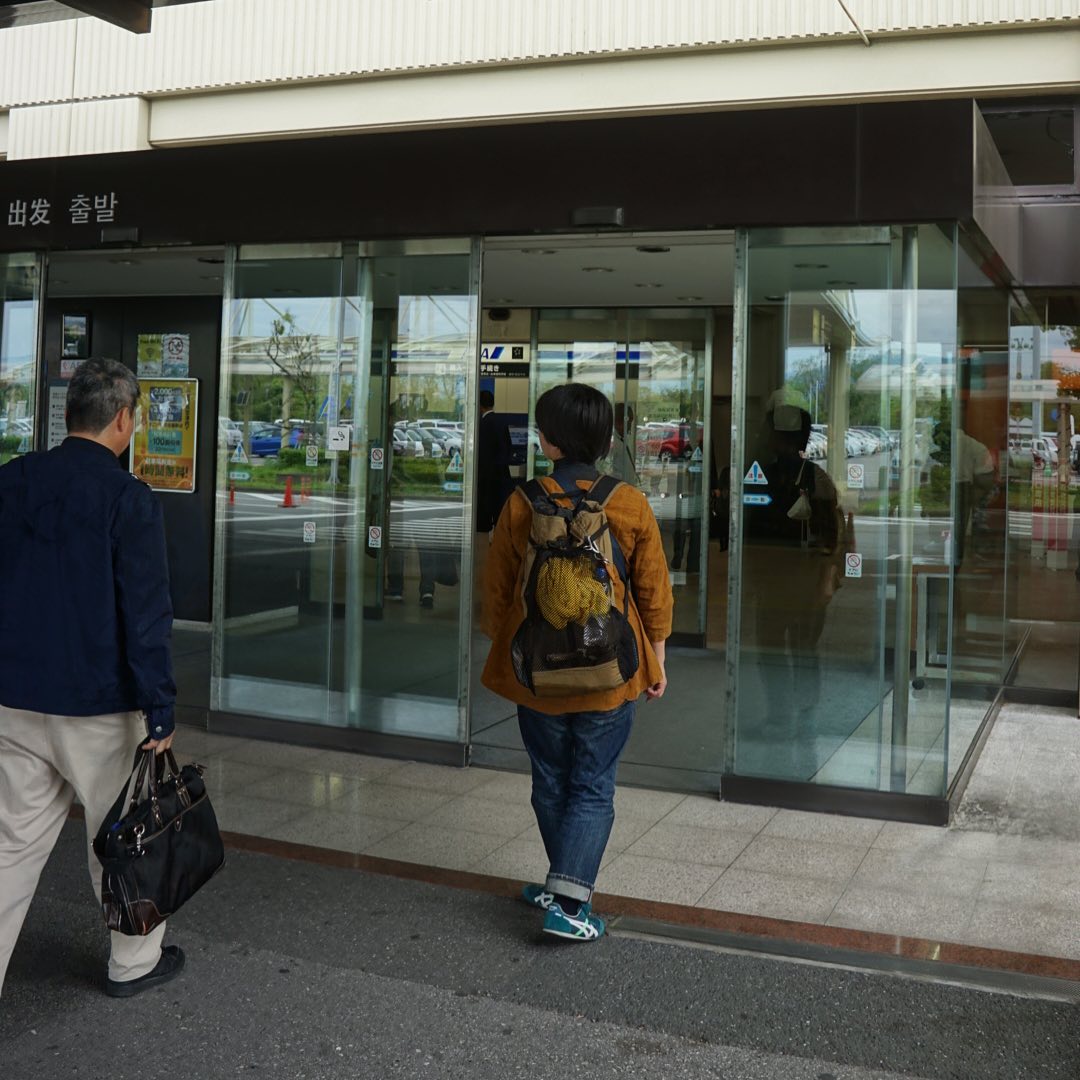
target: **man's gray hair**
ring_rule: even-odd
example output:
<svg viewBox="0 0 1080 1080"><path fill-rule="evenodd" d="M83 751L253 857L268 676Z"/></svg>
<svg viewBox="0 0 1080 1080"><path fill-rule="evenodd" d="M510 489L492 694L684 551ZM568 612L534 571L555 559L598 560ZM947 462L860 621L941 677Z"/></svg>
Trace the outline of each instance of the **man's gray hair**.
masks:
<svg viewBox="0 0 1080 1080"><path fill-rule="evenodd" d="M107 359L89 359L79 365L69 384L66 400L67 430L72 433L100 434L114 419L121 409L130 411L135 408L139 394L139 383L134 372L122 363Z"/></svg>

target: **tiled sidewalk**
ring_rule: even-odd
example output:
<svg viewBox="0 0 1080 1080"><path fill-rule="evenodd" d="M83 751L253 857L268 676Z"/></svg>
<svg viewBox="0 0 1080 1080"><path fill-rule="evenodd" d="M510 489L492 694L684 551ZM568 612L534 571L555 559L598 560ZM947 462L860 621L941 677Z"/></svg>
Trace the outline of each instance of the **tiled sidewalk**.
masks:
<svg viewBox="0 0 1080 1080"><path fill-rule="evenodd" d="M946 829L725 803L706 797L620 787L616 799L616 823L597 887L599 892L712 909L1080 960L1080 722L1068 713L1010 707L999 719L954 826ZM181 757L203 761L222 829L376 857L521 880L541 880L547 864L529 803L529 780L526 776L478 769L465 770L216 736L182 727L176 744ZM1040 774L1055 785L1053 793L1039 781Z"/></svg>

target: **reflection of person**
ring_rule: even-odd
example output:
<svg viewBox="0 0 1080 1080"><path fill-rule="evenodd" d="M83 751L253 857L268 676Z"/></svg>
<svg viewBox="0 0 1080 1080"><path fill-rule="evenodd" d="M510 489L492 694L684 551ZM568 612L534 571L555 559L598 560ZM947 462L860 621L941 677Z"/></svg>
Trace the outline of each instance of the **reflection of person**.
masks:
<svg viewBox="0 0 1080 1080"><path fill-rule="evenodd" d="M811 429L811 414L795 405L779 405L765 417L770 458L764 467L766 484L746 487L747 493L767 496L767 505L747 505L745 512L744 578L749 602L756 615L756 643L768 707L767 724L794 732L789 746L802 779L810 779L817 766L808 762L813 732L804 726L821 699L821 669L818 646L824 627L827 607L843 578L844 532L836 488L826 472L803 456Z"/></svg>
<svg viewBox="0 0 1080 1080"><path fill-rule="evenodd" d="M522 621L520 577L532 522L532 509L524 495L509 499L497 523L489 557L483 628L494 641L482 676L485 687L517 704L521 734L532 764L532 801L550 865L545 885L526 885L524 899L545 911L544 932L580 941L594 940L604 932L604 922L590 913L592 891L614 819L613 801L617 763L630 733L638 697L660 698L666 689L665 644L671 630L673 600L659 530L644 493L620 483L606 504L607 519L630 573L633 600L627 611L636 636L640 665L628 683L613 690L538 699L515 678L510 644ZM535 413L543 452L554 464L554 475L540 481L549 492L587 489L599 475L594 465L611 443L612 408L598 390L581 384L566 384L545 392L538 400ZM614 574L615 604L622 609L626 585Z"/></svg>
<svg viewBox="0 0 1080 1080"><path fill-rule="evenodd" d="M619 402L614 406L613 421L613 431L607 471L621 480L636 487L640 487L640 479L635 463L633 448L635 444L635 416L632 404Z"/></svg>
<svg viewBox="0 0 1080 1080"><path fill-rule="evenodd" d="M995 488L996 477L993 457L987 446L958 428L956 450L956 476L957 522L955 542L955 565L960 566L965 555L967 534L975 511L981 507Z"/></svg>
<svg viewBox="0 0 1080 1080"><path fill-rule="evenodd" d="M476 514L476 532L490 534L506 500L513 490L513 481L510 474L509 462L512 451L508 427L504 419L494 412L495 398L490 390L482 390L479 396L480 418L477 441Z"/></svg>
<svg viewBox="0 0 1080 1080"><path fill-rule="evenodd" d="M442 551L414 540L419 574L419 603L422 608L433 609L436 583L455 586L458 582L457 563L452 550ZM403 600L404 592L406 548L404 542L395 542L393 524L385 532L387 546L386 569L387 581L384 599L399 602ZM386 448L384 468L387 484L402 480L400 463L396 461L391 437ZM422 515L399 515L398 531L416 527ZM393 517L392 503L397 500L399 510L403 510L407 499L394 500L391 494L387 501L388 510ZM388 422L392 431L397 411L397 402L390 406Z"/></svg>
<svg viewBox="0 0 1080 1080"><path fill-rule="evenodd" d="M175 689L170 659L171 607L161 504L148 487L120 466L118 458L131 442L139 386L133 372L113 360L87 360L74 375L67 393L68 439L48 453L29 455L0 468L0 711L0 985L40 875L77 795L84 808L88 839L93 838L129 776L138 745L164 752L173 741ZM164 923L145 937L112 934L106 994L124 998L168 981L182 970L185 956L176 945L161 949ZM91 878L100 904L101 866L90 853Z"/></svg>

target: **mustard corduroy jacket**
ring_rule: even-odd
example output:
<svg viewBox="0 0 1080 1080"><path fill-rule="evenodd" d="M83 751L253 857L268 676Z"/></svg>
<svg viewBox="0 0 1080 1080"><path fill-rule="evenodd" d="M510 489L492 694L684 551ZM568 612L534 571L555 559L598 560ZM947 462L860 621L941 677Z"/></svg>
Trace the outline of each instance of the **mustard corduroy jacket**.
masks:
<svg viewBox="0 0 1080 1080"><path fill-rule="evenodd" d="M505 504L495 528L484 574L482 629L493 642L482 676L483 685L503 697L546 714L608 711L636 698L661 678L661 668L650 642L664 641L671 635L673 600L670 578L657 521L642 491L623 483L612 495L605 508L609 524L625 558L633 586L628 615L638 643L639 669L626 685L613 690L571 697L536 697L515 678L510 644L524 617L522 571L531 528L532 509L518 488ZM618 573L613 575L616 607L623 609L625 587ZM541 481L548 491L561 490L556 480L546 476ZM579 479L578 486L587 490L591 481Z"/></svg>

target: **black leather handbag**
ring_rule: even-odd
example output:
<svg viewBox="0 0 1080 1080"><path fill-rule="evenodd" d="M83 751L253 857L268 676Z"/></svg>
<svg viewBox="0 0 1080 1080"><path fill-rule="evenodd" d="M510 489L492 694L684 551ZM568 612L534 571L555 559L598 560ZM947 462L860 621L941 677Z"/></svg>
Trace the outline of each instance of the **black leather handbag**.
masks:
<svg viewBox="0 0 1080 1080"><path fill-rule="evenodd" d="M130 779L101 825L92 847L102 865L102 907L108 929L132 936L146 935L173 914L224 865L224 850L217 822L202 777L202 766L191 764L179 768L171 751L138 750Z"/></svg>

